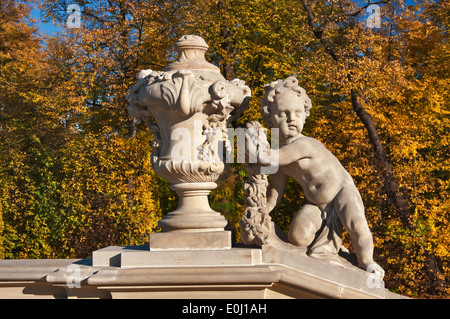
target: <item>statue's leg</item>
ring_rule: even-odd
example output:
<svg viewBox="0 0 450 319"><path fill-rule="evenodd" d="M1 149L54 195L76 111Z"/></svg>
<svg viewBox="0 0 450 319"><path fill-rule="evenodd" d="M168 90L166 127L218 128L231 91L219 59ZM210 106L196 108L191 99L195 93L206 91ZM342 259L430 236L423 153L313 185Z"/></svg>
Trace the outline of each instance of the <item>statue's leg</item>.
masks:
<svg viewBox="0 0 450 319"><path fill-rule="evenodd" d="M366 269L370 264L374 263L373 258L373 238L366 219L364 211L364 206L360 195L355 186L350 185L343 188L337 195L334 200L334 208L342 224L349 234L351 238L353 247L357 257L358 263L360 267Z"/></svg>
<svg viewBox="0 0 450 319"><path fill-rule="evenodd" d="M321 227L323 221L321 217L321 211L318 206L311 203L307 203L299 209L295 216L292 219L288 235L289 242L296 246L306 247L310 245L314 239L317 232Z"/></svg>

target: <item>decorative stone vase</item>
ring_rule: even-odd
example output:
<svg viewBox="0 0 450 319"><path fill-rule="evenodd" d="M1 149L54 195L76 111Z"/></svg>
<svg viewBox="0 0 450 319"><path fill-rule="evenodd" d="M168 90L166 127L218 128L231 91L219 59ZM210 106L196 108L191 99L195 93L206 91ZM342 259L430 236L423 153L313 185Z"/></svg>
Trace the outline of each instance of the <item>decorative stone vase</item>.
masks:
<svg viewBox="0 0 450 319"><path fill-rule="evenodd" d="M156 173L171 183L171 187L179 196L179 203L176 210L167 214L159 223L162 233L150 235L150 249L227 248L222 244L214 244L215 240L210 236L222 236L225 241L231 245L231 234L224 231L227 221L221 214L211 209L208 200L208 194L217 186L215 182L223 172L224 167L222 150L230 146L227 136L227 125L234 114L239 114L247 107L250 96L250 90L241 80L226 81L216 66L206 61L204 56L209 46L201 37L193 35L182 36L174 45L178 55L178 60L167 66L161 71L144 70L138 73L137 83L130 88L128 112L132 116L144 119L153 136L152 166Z"/></svg>

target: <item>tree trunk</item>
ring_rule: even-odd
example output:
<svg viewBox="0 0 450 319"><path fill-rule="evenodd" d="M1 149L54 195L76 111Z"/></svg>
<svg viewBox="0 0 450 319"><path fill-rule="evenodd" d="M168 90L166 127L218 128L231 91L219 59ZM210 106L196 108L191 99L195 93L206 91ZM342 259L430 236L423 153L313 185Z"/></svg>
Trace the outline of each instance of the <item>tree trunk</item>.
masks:
<svg viewBox="0 0 450 319"><path fill-rule="evenodd" d="M352 89L351 92L351 100L353 109L364 125L368 133L369 140L373 147L378 166L379 173L382 177L385 184L387 194L397 209L400 218L404 227L410 228L410 215L406 204L400 191L391 166L386 154L372 117L364 108L360 103L358 93Z"/></svg>
<svg viewBox="0 0 450 319"><path fill-rule="evenodd" d="M378 163L378 171L386 187L386 193L396 208L399 216L404 227L411 228L409 211L404 199L400 191L396 180L394 176L392 168L388 159L372 117L365 109L359 101L359 94L353 89L351 89L351 99L353 109L364 125L368 133L369 140L373 147L376 159ZM323 30L321 26L316 24L311 6L306 0L300 0L306 13L308 21L308 24L314 35L321 43L326 51L335 62L344 62L333 43L323 36ZM351 74L348 77L349 82L352 83Z"/></svg>
<svg viewBox="0 0 450 319"><path fill-rule="evenodd" d="M135 138L135 137L137 133L137 122L136 118L132 117L131 116L129 123L129 135L131 139Z"/></svg>

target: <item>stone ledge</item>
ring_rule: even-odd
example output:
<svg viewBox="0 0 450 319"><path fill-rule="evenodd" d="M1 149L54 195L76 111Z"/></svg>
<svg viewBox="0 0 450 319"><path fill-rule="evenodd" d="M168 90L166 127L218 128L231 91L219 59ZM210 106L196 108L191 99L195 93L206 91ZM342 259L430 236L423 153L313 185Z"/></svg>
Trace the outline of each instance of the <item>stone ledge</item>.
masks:
<svg viewBox="0 0 450 319"><path fill-rule="evenodd" d="M164 232L159 232L150 234L149 239L149 244L150 250L155 251L180 250L190 250L213 249L231 249L232 244L231 231L225 230L220 231L196 232L184 232L180 231Z"/></svg>
<svg viewBox="0 0 450 319"><path fill-rule="evenodd" d="M250 295L256 298L360 298L391 299L405 297L386 291L383 286L374 290L367 286L368 273L356 267L339 266L320 260L309 257L302 251L284 247L263 246L263 248L233 248L229 250L215 250L151 252L144 247L109 247L99 250L109 256L103 256L108 265L94 265L91 259L43 260L0 260L0 295L17 294L16 298L29 298L32 291L38 298L43 297L53 298L59 296L83 298L87 297L102 298L171 298L208 298L211 291L211 298L245 298ZM123 266L110 266L110 257L119 256L119 261L126 260ZM78 277L79 288L71 288L69 284L74 274L74 268Z"/></svg>
<svg viewBox="0 0 450 319"><path fill-rule="evenodd" d="M225 250L204 249L195 251L191 250L185 250L149 251L147 245L134 247L122 246L111 246L93 252L92 266L97 267L108 266L112 266L124 268L149 267L172 266L206 266L229 265L256 265L261 264L262 257L260 249L241 248L233 248Z"/></svg>
<svg viewBox="0 0 450 319"><path fill-rule="evenodd" d="M127 269L113 268L100 270L89 278L86 282L90 285L102 286L113 285L179 285L232 284L262 284L269 285L279 280L279 274L271 269L267 266L225 266L219 267L193 267L135 268Z"/></svg>
<svg viewBox="0 0 450 319"><path fill-rule="evenodd" d="M159 283L155 278L147 279L141 274L148 273L157 276L166 276L166 272L161 270L151 270L123 272L124 269L159 267L169 267L172 274L167 277L172 281L181 274L188 276L176 267L208 267L212 269L217 266L224 266L231 267L237 265L253 266L260 265L278 265L284 269L281 273L291 273L285 276L287 283L298 282L295 276L309 279L304 282L320 282L317 286L318 291L320 285L330 290L330 295L336 297L347 294L343 291L349 291L352 296L358 291L362 296L378 298L384 298L384 283L381 279L374 285L372 275L363 270L352 265L342 258L338 257L336 261L326 261L307 256L305 249L297 248L291 245L282 243L275 245L263 245L262 249L256 248L234 248L227 250L187 250L149 251L147 246L130 247L114 246L98 250L93 253L93 267L108 266L120 267L120 271L115 269L102 270L88 279L89 284L93 284L99 278L106 281L108 276L115 279L113 281L117 280L116 276L128 274L127 280L134 282L133 276L137 276L136 283L141 280L149 284ZM238 277L237 282L242 279L241 273L234 273ZM208 270L204 270L203 276L207 276ZM171 284L165 280L161 279L166 284ZM100 273L108 274L100 277ZM296 273L294 277L292 270Z"/></svg>
<svg viewBox="0 0 450 319"><path fill-rule="evenodd" d="M50 273L56 271L62 267L77 263L90 262L89 259L82 260L80 259L5 259L0 261L0 281L31 281L43 279Z"/></svg>
<svg viewBox="0 0 450 319"><path fill-rule="evenodd" d="M263 245L262 250L262 260L264 264L277 264L294 269L312 278L315 277L320 278L321 282L331 282L335 285L339 286L341 290L348 289L361 292L363 294L371 295L377 298L385 298L384 290L384 282L372 274L352 265L342 258L338 257L336 261L327 261L309 257L306 253L306 249L297 248L293 246L280 245L280 246ZM337 296L341 293L337 292L332 294ZM295 279L293 276L291 280Z"/></svg>

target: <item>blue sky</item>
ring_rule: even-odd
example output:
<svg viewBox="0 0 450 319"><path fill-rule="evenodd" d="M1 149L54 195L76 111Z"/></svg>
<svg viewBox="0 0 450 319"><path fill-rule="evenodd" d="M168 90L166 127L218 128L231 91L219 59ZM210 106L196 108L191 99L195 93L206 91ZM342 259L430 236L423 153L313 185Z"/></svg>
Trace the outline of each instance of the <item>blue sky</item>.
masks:
<svg viewBox="0 0 450 319"><path fill-rule="evenodd" d="M40 15L40 11L36 8L33 8L31 12L30 17L36 19L36 22L39 27L39 31L44 34L50 35L54 35L57 32L62 30L56 26L51 24L52 23L45 23L41 21Z"/></svg>
<svg viewBox="0 0 450 319"><path fill-rule="evenodd" d="M53 35L57 32L62 30L61 29L54 25L50 23L45 23L41 21L40 15L40 11L36 8L34 8L31 13L30 18L35 18L39 27L39 31L44 34L49 35ZM355 0L356 3L366 4L368 0ZM414 4L415 0L405 0L406 4L410 5Z"/></svg>

